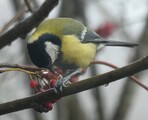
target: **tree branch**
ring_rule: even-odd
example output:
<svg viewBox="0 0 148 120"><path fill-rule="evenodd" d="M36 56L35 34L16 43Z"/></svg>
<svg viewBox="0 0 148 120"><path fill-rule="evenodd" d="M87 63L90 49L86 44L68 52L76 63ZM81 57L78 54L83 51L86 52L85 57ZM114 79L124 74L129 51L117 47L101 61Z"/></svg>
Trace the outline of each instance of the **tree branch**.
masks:
<svg viewBox="0 0 148 120"><path fill-rule="evenodd" d="M45 19L48 15L51 10L57 5L59 0L46 0L40 8L40 9L33 14L31 15L33 16L31 16L22 22L18 24L14 27L4 34L0 36L0 49L9 44L17 38L19 37L24 38L27 34L28 33L35 27L39 25L39 23Z"/></svg>
<svg viewBox="0 0 148 120"><path fill-rule="evenodd" d="M62 95L57 95L54 91L53 89L34 95L33 96L21 99L12 101L10 102L0 104L0 115L3 115L9 113L14 112L25 109L30 108L31 108L31 104L36 102L41 103L47 101L52 100L66 96L78 93L92 88L96 87L113 82L122 78L133 75L134 74L143 70L144 70L148 69L148 56L145 57L131 64L124 67L120 68L116 70L111 71L107 73L102 74L94 77L90 78L84 80L73 84L68 87L64 88L62 93L60 94Z"/></svg>

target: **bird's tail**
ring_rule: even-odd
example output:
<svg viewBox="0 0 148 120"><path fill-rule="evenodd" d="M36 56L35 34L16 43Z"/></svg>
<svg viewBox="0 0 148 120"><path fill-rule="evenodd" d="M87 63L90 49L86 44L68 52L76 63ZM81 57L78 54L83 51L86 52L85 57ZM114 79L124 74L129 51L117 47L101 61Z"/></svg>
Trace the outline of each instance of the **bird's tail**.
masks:
<svg viewBox="0 0 148 120"><path fill-rule="evenodd" d="M135 43L124 42L118 41L105 41L104 45L105 44L107 46L114 46L127 47L134 47L139 45Z"/></svg>
<svg viewBox="0 0 148 120"><path fill-rule="evenodd" d="M115 46L128 47L134 47L139 45L135 43L124 42L120 41L108 40L106 40L102 39L103 40L100 39L98 40L94 40L93 42L97 44L97 43L100 44L102 43L103 44L106 46Z"/></svg>

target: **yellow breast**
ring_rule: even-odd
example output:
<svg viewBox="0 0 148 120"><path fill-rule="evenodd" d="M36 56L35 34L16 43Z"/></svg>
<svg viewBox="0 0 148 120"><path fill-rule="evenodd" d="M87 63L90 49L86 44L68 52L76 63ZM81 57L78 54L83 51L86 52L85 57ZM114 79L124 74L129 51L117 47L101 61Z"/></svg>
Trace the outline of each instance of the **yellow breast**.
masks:
<svg viewBox="0 0 148 120"><path fill-rule="evenodd" d="M63 37L62 42L61 50L63 54L63 61L62 59L63 63L64 63L72 65L75 65L81 68L83 68L87 67L94 58L94 57L96 53L96 45L92 43L81 43L79 39L78 39L73 35L67 35Z"/></svg>

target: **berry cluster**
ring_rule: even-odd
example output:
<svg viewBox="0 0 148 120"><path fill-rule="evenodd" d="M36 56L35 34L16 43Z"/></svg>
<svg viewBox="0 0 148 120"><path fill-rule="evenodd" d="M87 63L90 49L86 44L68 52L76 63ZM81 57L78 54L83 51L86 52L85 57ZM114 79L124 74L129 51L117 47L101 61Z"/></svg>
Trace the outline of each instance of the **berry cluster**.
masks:
<svg viewBox="0 0 148 120"><path fill-rule="evenodd" d="M53 75L50 71L43 71L40 75L40 77L37 77L36 75L36 79L31 79L30 82L30 87L34 90L34 94L40 93L46 91L48 89L49 89L53 88L57 80L59 80L60 74ZM57 102L59 100L55 99L57 100L48 101L43 103L33 103L32 106L36 111L41 112L47 112L51 110L52 110L53 106L53 104Z"/></svg>
<svg viewBox="0 0 148 120"><path fill-rule="evenodd" d="M61 79L61 75L62 75L67 71L63 71L59 68L55 68L56 74L54 74L49 71L43 71L38 75L40 76L34 75L36 76L31 76L30 85L30 87L34 90L34 94L40 93L45 91L54 87L57 81L57 80ZM55 100L43 102L44 103L33 103L32 105L32 109L33 107L36 111L41 112L47 112L51 110L52 110L53 106L53 104L57 102L58 100L59 99L55 99ZM73 76L71 79L70 77L70 82L73 83L77 81L78 80L78 76L80 75L77 75Z"/></svg>

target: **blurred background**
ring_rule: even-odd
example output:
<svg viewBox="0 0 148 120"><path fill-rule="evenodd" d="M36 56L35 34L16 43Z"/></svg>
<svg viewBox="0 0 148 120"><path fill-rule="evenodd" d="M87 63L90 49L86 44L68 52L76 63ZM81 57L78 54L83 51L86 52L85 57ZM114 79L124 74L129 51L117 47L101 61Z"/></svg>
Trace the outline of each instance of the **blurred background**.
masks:
<svg viewBox="0 0 148 120"><path fill-rule="evenodd" d="M136 43L139 43L139 47L131 49L129 48L111 47L107 47L97 54L95 60L99 60L108 62L120 67L124 66L148 54L148 0L102 0L60 0L60 4L49 14L48 18L61 17L69 17L74 18L83 22L87 26L95 30L98 34L107 39L111 39ZM109 84L109 85L100 87L90 90L74 95L63 98L56 104L54 106L53 110L47 113L38 113L31 109L29 109L9 114L0 116L0 120L148 120L148 95L147 91L142 88L129 79L127 78L123 78L127 80L122 80L115 82ZM27 75L23 73L17 72L8 72L10 73L0 74L0 101L1 103L14 100L25 97L30 96L32 92L29 86L29 80ZM0 34L4 33L9 28L13 27L17 23L23 20L32 14L28 12L23 0L0 0ZM26 41L17 39L11 45L7 46L0 51L0 63L9 63L14 64L27 65L32 64L28 56L26 46ZM80 77L80 80L99 74L107 72L113 69L103 65L97 65L95 66L91 66L84 75ZM148 85L148 71L144 71L135 75L146 85ZM45 0L30 0L30 3L34 11L38 9Z"/></svg>

